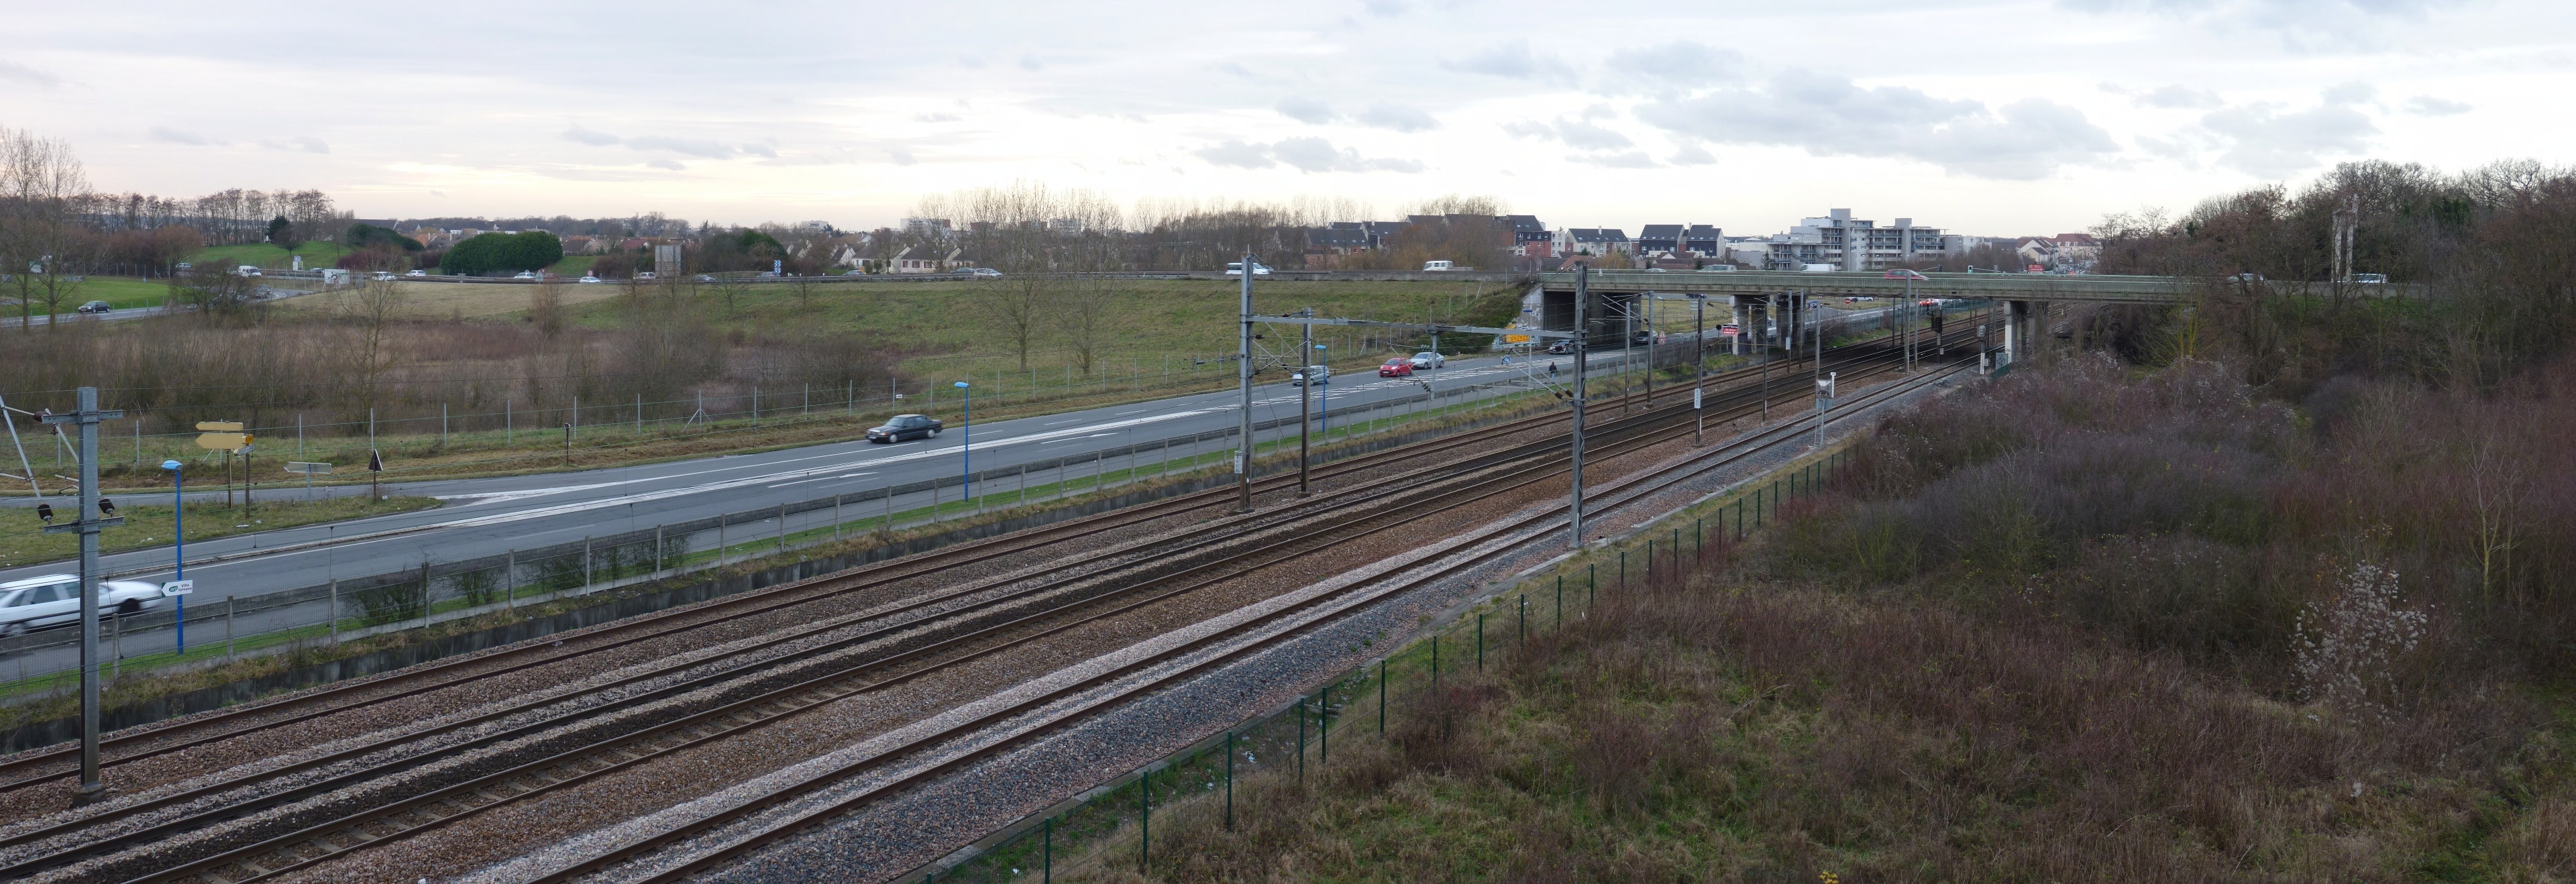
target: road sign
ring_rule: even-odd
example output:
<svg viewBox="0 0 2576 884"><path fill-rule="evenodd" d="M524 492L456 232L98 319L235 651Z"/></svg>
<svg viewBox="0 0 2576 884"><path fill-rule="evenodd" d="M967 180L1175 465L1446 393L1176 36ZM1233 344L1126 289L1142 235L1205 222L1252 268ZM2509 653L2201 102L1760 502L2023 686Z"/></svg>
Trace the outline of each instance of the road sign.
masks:
<svg viewBox="0 0 2576 884"><path fill-rule="evenodd" d="M1740 326L1732 323L1720 325L1718 331L1721 336L1732 337L1742 334Z"/></svg>
<svg viewBox="0 0 2576 884"><path fill-rule="evenodd" d="M205 432L196 439L196 443L201 449L231 451L248 447L251 443L252 435L238 432Z"/></svg>
<svg viewBox="0 0 2576 884"><path fill-rule="evenodd" d="M240 422L218 421L206 421L196 423L196 428L202 432L239 432L245 430L245 425Z"/></svg>
<svg viewBox="0 0 2576 884"><path fill-rule="evenodd" d="M177 580L164 583L161 588L165 596L178 596L193 593L193 580Z"/></svg>
<svg viewBox="0 0 2576 884"><path fill-rule="evenodd" d="M284 466L284 471L292 473L298 473L306 475L328 475L332 473L332 465L327 463L301 462L287 462Z"/></svg>
<svg viewBox="0 0 2576 884"><path fill-rule="evenodd" d="M1837 373L1829 373L1827 377L1815 380L1818 396L1828 400L1833 398L1835 394L1836 380Z"/></svg>
<svg viewBox="0 0 2576 884"><path fill-rule="evenodd" d="M1532 340L1532 336L1521 334L1513 334L1504 336L1505 343L1527 343Z"/></svg>
<svg viewBox="0 0 2576 884"><path fill-rule="evenodd" d="M382 460L379 452L371 449L370 456L370 460L367 469L372 472L380 472L384 469Z"/></svg>

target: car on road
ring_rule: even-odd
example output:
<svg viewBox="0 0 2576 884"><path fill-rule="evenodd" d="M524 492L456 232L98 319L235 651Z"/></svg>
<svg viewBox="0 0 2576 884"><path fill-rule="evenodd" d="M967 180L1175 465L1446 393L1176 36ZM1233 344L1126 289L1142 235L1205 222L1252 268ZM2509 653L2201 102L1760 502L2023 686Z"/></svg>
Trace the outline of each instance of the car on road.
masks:
<svg viewBox="0 0 2576 884"><path fill-rule="evenodd" d="M414 278L426 277L428 274L426 270L422 269L414 269L406 272L403 276Z"/></svg>
<svg viewBox="0 0 2576 884"><path fill-rule="evenodd" d="M0 637L14 637L32 630L77 623L80 615L79 576L71 574L52 574L0 584ZM99 609L104 617L139 613L160 607L165 598L162 588L154 584L134 581L105 581L100 584Z"/></svg>
<svg viewBox="0 0 2576 884"><path fill-rule="evenodd" d="M891 443L903 441L908 438L929 438L937 435L945 426L937 419L918 414L900 414L892 417L887 423L866 430L866 440L877 443Z"/></svg>
<svg viewBox="0 0 2576 884"><path fill-rule="evenodd" d="M577 281L581 283L601 283L605 281L594 275L586 274Z"/></svg>
<svg viewBox="0 0 2576 884"><path fill-rule="evenodd" d="M1390 359L1379 367L1378 375L1382 377L1393 377L1408 376L1414 374L1414 362L1404 359Z"/></svg>
<svg viewBox="0 0 2576 884"><path fill-rule="evenodd" d="M1239 276L1243 274L1242 262L1233 262L1226 265L1226 276ZM1253 265L1253 275L1268 275L1272 273L1272 268L1256 262Z"/></svg>
<svg viewBox="0 0 2576 884"><path fill-rule="evenodd" d="M1330 368L1324 365L1312 365L1307 367L1302 371L1291 376L1291 385L1304 385L1310 381L1316 384L1329 385Z"/></svg>
<svg viewBox="0 0 2576 884"><path fill-rule="evenodd" d="M2356 273L2351 275L2351 282L2358 284L2384 284L2388 282L2388 278L2385 274L2373 273Z"/></svg>
<svg viewBox="0 0 2576 884"><path fill-rule="evenodd" d="M1445 356L1434 351L1422 351L1411 356L1409 362L1415 369L1437 369L1445 366Z"/></svg>
<svg viewBox="0 0 2576 884"><path fill-rule="evenodd" d="M1550 343L1545 352L1552 354L1568 354L1574 352L1574 342L1569 339L1559 339Z"/></svg>
<svg viewBox="0 0 2576 884"><path fill-rule="evenodd" d="M657 273L650 271L642 271L634 274L634 279L641 280L651 280L657 278Z"/></svg>
<svg viewBox="0 0 2576 884"><path fill-rule="evenodd" d="M1898 280L1928 281L1928 277L1914 270L1901 268L1887 271L1883 275L1883 279Z"/></svg>
<svg viewBox="0 0 2576 884"><path fill-rule="evenodd" d="M521 280L533 280L538 278L536 274L530 271L521 271L513 276L512 279Z"/></svg>
<svg viewBox="0 0 2576 884"><path fill-rule="evenodd" d="M258 277L262 275L261 269L253 265L240 265L235 268L235 275L246 278L254 277Z"/></svg>
<svg viewBox="0 0 2576 884"><path fill-rule="evenodd" d="M112 307L109 303L102 300L93 300L82 304L77 308L77 312L87 314L105 314L112 311Z"/></svg>
<svg viewBox="0 0 2576 884"><path fill-rule="evenodd" d="M996 269L976 267L966 267L955 270L956 275L985 278L1000 277L1004 274Z"/></svg>
<svg viewBox="0 0 2576 884"><path fill-rule="evenodd" d="M1738 268L1732 264L1713 264L1698 268L1696 272L1735 272Z"/></svg>
<svg viewBox="0 0 2576 884"><path fill-rule="evenodd" d="M696 281L700 283L713 283L717 281L714 276L707 274L701 274L696 277Z"/></svg>

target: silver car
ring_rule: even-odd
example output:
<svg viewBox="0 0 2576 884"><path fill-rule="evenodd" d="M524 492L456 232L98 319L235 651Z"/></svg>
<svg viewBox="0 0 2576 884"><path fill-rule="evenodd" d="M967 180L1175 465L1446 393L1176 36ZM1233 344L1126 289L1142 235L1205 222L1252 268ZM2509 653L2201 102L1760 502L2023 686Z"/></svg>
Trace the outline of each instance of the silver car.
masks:
<svg viewBox="0 0 2576 884"><path fill-rule="evenodd" d="M1417 370L1428 370L1440 368L1445 364L1445 356L1433 351L1423 351L1413 355L1410 360L1413 367Z"/></svg>
<svg viewBox="0 0 2576 884"><path fill-rule="evenodd" d="M52 574L0 584L0 637L16 637L31 630L76 623L80 614L78 575ZM104 581L100 587L100 611L107 616L138 613L157 608L165 599L162 588L154 584L134 581Z"/></svg>

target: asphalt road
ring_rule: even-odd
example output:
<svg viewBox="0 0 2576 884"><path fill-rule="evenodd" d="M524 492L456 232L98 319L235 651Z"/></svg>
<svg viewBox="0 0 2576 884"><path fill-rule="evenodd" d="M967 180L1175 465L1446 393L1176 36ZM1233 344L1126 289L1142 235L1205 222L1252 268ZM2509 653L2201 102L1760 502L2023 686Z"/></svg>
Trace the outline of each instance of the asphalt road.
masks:
<svg viewBox="0 0 2576 884"><path fill-rule="evenodd" d="M186 576L197 585L190 606L207 613L227 595L243 597L416 567L424 558L447 562L792 503L960 474L969 428L951 426L937 438L884 445L855 440L771 452L556 474L389 484L391 493L437 497L446 503L435 509L190 543ZM1239 425L1239 393L1225 391L971 426L973 464L978 469L999 468L1222 431ZM1548 356L1537 361L1453 358L1444 368L1407 378L1342 375L1326 385L1319 422L1422 393L1419 381L1443 391L1545 376ZM167 546L103 556L103 565L120 579L162 582L173 577ZM319 601L243 613L234 627L243 635L320 622L325 604ZM1297 390L1284 382L1255 387L1256 420L1286 419L1286 426L1261 434L1264 440L1296 434ZM34 650L4 664L32 675L75 667L69 648ZM175 639L166 629L125 636L125 656L169 649ZM0 582L70 570L70 561L0 570ZM1613 349L1592 357L1595 377L1619 372L1623 354ZM773 522L728 528L734 543L778 532ZM790 515L788 532L829 524L831 512ZM914 492L893 500L896 510L928 506L932 495ZM198 623L194 642L221 641L219 625ZM1230 450L1228 443L1211 439L1198 447L1206 455ZM716 546L711 530L691 539L692 550ZM987 490L998 495L1018 486L1006 477ZM1074 478L1090 475L1090 467L1077 463L1065 469ZM1056 480L1055 469L1030 477L1037 486ZM1173 443L1172 458L1188 456L1186 441ZM1109 471L1125 468L1123 456L1104 465ZM939 492L948 501L958 494L953 485ZM1159 458L1150 450L1138 462L1149 465ZM281 489L270 493L291 497L303 491ZM1554 360L1570 372L1570 356Z"/></svg>

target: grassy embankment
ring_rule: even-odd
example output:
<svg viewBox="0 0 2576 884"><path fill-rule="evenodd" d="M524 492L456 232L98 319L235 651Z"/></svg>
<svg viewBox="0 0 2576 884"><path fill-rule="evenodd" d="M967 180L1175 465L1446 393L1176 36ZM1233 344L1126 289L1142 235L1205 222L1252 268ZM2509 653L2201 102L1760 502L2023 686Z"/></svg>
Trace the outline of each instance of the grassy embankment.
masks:
<svg viewBox="0 0 2576 884"><path fill-rule="evenodd" d="M186 535L193 542L235 535L423 509L440 505L432 498L403 496L370 503L364 495L297 500L298 492L280 488L258 492L263 497L248 507L193 501L187 505ZM27 510L10 509L6 527L0 529L0 567L68 559L78 553L76 533L42 534L41 525ZM170 544L172 507L129 495L120 499L117 514L126 519L125 524L104 529L100 534L101 552L111 553ZM58 519L68 519L77 505L77 498L53 498Z"/></svg>
<svg viewBox="0 0 2576 884"><path fill-rule="evenodd" d="M2387 387L2296 411L2262 401L2213 365L2169 369L2140 381L2100 362L2018 373L1985 393L1956 397L1885 425L1816 500L1800 499L1750 545L1600 599L1569 626L1497 654L1480 674L1459 663L1441 690L1397 703L1387 739L1354 725L1307 783L1271 773L1236 783L1238 830L1225 832L1208 798L1156 810L1154 878L1168 880L2127 880L2552 881L2576 872L2576 710L2568 696L2576 602L2553 576L2576 566L2576 520L2562 507L2576 470L2544 454L2576 414L2565 371L2536 402L2464 404L2424 391ZM1132 831L1080 862L1056 867L1065 880L1137 880ZM2493 505L2506 487L2525 493L2510 516ZM2504 525L2516 561L2494 560Z"/></svg>
<svg viewBox="0 0 2576 884"><path fill-rule="evenodd" d="M304 269L311 270L331 267L350 250L335 243L310 242L297 245L292 251L273 244L263 243L208 247L192 255L186 260L200 268L212 266L226 268L248 265L269 269L289 269L294 256L304 257Z"/></svg>

